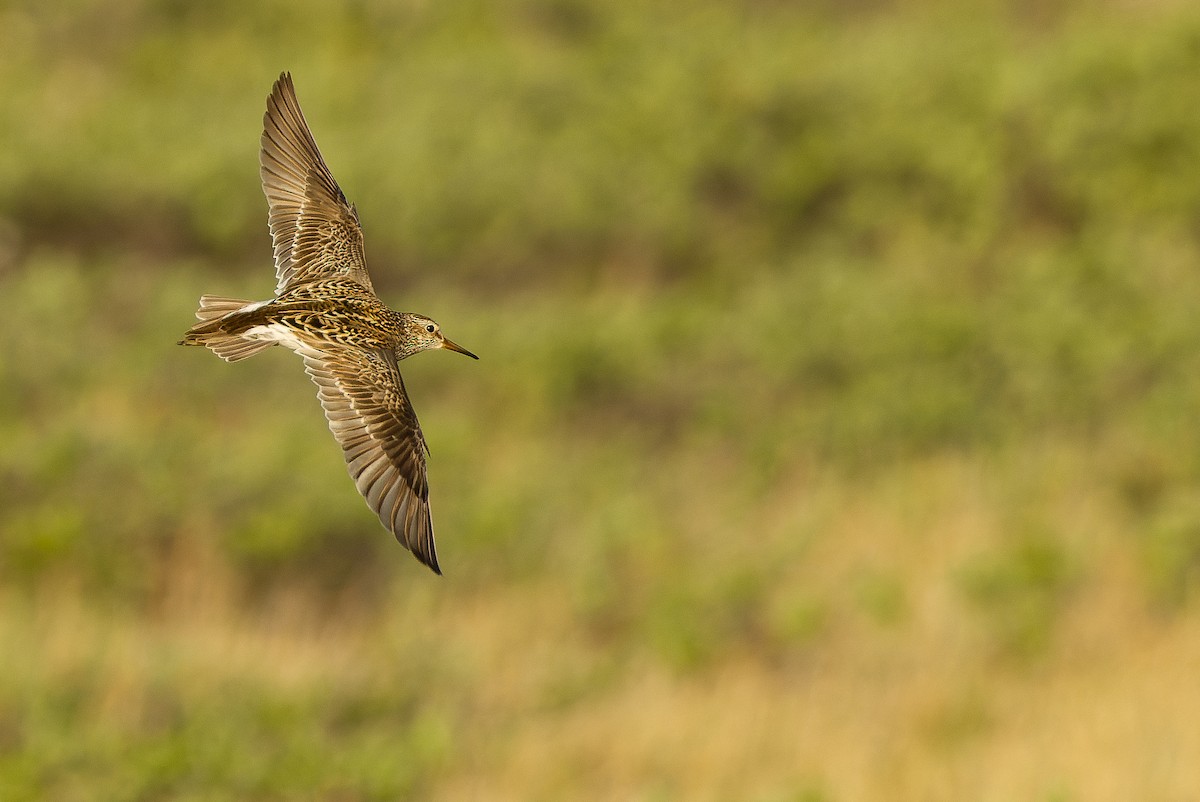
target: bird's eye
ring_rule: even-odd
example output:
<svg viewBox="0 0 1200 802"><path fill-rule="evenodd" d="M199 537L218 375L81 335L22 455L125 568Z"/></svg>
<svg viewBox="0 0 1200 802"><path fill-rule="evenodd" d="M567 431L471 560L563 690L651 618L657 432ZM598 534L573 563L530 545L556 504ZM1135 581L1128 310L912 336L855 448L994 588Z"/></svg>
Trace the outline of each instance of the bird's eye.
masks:
<svg viewBox="0 0 1200 802"><path fill-rule="evenodd" d="M435 326L432 324L428 324L426 327L427 332L432 333L435 331Z"/></svg>

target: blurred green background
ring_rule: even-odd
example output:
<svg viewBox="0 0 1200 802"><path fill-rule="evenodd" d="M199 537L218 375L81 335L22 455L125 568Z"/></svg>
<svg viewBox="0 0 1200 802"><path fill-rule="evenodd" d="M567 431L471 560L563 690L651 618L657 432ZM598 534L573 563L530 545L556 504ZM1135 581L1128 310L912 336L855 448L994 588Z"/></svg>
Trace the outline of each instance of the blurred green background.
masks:
<svg viewBox="0 0 1200 802"><path fill-rule="evenodd" d="M71 0L0 4L0 799L15 800L745 799L750 800L1186 800L1200 787L1200 425L1200 11L1183 2L666 2L555 0L318 3ZM355 491L298 360L280 348L235 366L176 344L203 292L265 299L275 285L256 159L264 99L280 70L288 69L331 169L361 213L375 285L391 307L430 314L482 361L430 353L403 364L432 451L430 474L444 578L425 571L384 532Z"/></svg>

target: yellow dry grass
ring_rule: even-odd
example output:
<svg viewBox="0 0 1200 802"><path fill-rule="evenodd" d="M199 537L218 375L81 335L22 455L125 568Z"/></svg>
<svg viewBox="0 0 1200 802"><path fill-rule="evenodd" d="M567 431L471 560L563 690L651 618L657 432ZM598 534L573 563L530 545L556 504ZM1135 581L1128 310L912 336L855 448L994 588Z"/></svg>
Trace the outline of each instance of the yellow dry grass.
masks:
<svg viewBox="0 0 1200 802"><path fill-rule="evenodd" d="M438 654L423 682L417 718L428 717L425 735L443 749L427 799L890 799L894 800L1189 799L1200 780L1200 729L1195 726L1200 629L1191 615L1166 616L1146 607L1131 549L1088 481L1084 456L1049 450L1028 464L1067 541L1077 545L1087 582L1066 603L1048 648L1031 656L1009 655L963 600L956 579L974 558L1004 545L1006 512L986 479L996 467L963 457L931 460L902 475L851 490L842 485L782 487L749 525L762 539L794 537L799 519L822 532L815 546L784 574L781 595L794 588L828 600L828 622L802 646L784 651L740 646L699 670L679 671L638 649L616 667L605 643L581 630L567 588L552 578L448 601L409 577L392 595L387 614L348 620L323 614L308 598L283 594L251 613L239 608L218 560L202 554L176 555L168 569L171 588L151 619L95 607L70 588L46 584L32 601L5 595L0 640L18 661L19 684L44 685L87 671L99 684L78 717L122 730L154 716L156 686L178 687L186 705L204 706L233 687L295 696L388 684L389 667ZM900 579L905 609L896 620L879 620L857 600L862 575L884 566Z"/></svg>

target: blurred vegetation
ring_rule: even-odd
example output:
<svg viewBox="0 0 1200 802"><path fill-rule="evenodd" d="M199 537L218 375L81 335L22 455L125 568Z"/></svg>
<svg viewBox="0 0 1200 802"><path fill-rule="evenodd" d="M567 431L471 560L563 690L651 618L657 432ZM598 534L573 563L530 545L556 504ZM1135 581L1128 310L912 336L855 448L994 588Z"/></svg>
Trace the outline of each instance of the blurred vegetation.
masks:
<svg viewBox="0 0 1200 802"><path fill-rule="evenodd" d="M599 2L539 0L314 4L77 0L0 5L0 653L0 799L1074 799L1189 798L1198 784L1195 667L1200 656L1200 314L1200 12L1183 3ZM431 484L445 578L431 577L385 534L354 490L298 361L280 350L234 366L175 344L203 292L265 298L274 284L256 161L263 101L279 70L289 69L328 163L362 216L375 284L392 307L430 314L482 361L425 354L403 366L432 451Z"/></svg>

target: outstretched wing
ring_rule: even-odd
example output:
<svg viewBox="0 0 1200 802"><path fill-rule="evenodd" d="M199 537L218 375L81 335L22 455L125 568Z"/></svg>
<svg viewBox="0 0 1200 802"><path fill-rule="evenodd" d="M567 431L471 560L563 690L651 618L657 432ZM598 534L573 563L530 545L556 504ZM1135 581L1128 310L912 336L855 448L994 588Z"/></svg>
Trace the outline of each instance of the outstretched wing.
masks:
<svg viewBox="0 0 1200 802"><path fill-rule="evenodd" d="M362 232L355 208L348 202L321 156L297 100L290 74L285 72L276 82L267 101L260 155L260 176L269 205L269 224L272 235L277 278L276 295L290 286L320 278L349 277L373 292L365 261Z"/></svg>
<svg viewBox="0 0 1200 802"><path fill-rule="evenodd" d="M428 450L416 416L407 395L394 353L387 351L370 351L324 344L319 349L310 345L298 349L304 360L306 370L318 387L318 394L331 430L342 447L349 471L361 494L383 523L419 560L440 575L429 506L425 456Z"/></svg>

